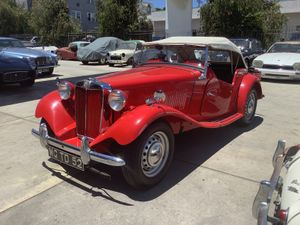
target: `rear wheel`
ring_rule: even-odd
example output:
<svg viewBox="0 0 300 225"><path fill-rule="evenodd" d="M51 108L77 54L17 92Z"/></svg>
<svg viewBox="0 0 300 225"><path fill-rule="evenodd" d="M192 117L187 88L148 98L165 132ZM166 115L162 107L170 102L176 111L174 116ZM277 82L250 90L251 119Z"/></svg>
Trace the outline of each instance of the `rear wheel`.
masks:
<svg viewBox="0 0 300 225"><path fill-rule="evenodd" d="M171 164L173 156L174 150L174 137L173 133L171 129L167 124L162 122L158 122L151 125L143 132L139 138L127 147L125 158L126 162L126 166L122 167L122 170L124 177L128 184L137 189L146 188L150 187L158 183L165 175L167 171Z"/></svg>
<svg viewBox="0 0 300 225"><path fill-rule="evenodd" d="M248 95L245 106L244 111L244 117L239 120L239 124L243 126L246 126L252 123L256 111L257 101L257 93L255 89L253 88L248 94Z"/></svg>

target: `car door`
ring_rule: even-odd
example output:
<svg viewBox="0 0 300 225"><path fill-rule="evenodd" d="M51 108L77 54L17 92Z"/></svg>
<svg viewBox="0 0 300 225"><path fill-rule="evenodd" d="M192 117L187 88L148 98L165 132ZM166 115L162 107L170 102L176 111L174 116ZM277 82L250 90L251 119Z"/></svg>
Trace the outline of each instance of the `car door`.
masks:
<svg viewBox="0 0 300 225"><path fill-rule="evenodd" d="M225 116L231 113L231 103L233 90L232 79L233 81L234 71L231 58L232 54L227 51L219 51L210 55L211 61L208 73L207 79L209 79L204 93L202 106L201 107L201 116L205 119L210 120L214 120Z"/></svg>

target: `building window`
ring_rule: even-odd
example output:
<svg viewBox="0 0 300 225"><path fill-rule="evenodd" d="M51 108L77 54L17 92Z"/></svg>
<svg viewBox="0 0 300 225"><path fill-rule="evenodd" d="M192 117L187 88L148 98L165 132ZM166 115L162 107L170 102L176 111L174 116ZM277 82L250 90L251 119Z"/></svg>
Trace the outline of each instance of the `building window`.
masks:
<svg viewBox="0 0 300 225"><path fill-rule="evenodd" d="M70 17L74 19L76 19L80 21L81 19L81 11L74 10L70 10Z"/></svg>
<svg viewBox="0 0 300 225"><path fill-rule="evenodd" d="M97 21L96 20L96 18L95 13L87 12L87 20L93 22Z"/></svg>

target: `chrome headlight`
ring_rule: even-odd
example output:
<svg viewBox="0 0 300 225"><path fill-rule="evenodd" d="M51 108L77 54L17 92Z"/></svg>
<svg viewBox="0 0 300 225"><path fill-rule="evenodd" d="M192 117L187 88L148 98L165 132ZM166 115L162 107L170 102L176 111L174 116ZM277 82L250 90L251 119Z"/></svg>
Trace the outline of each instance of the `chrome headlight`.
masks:
<svg viewBox="0 0 300 225"><path fill-rule="evenodd" d="M125 53L122 53L121 56L124 57L125 57Z"/></svg>
<svg viewBox="0 0 300 225"><path fill-rule="evenodd" d="M118 112L122 110L125 106L126 105L127 97L125 93L123 91L119 90L114 90L109 94L108 98L108 102L110 106L113 110Z"/></svg>
<svg viewBox="0 0 300 225"><path fill-rule="evenodd" d="M71 86L68 82L62 81L61 81L57 83L58 89L58 91L62 100L66 100L70 98L71 96L72 87Z"/></svg>
<svg viewBox="0 0 300 225"><path fill-rule="evenodd" d="M259 60L254 60L252 64L253 67L258 68L262 68L263 66L263 61Z"/></svg>
<svg viewBox="0 0 300 225"><path fill-rule="evenodd" d="M296 63L294 63L293 66L294 70L298 70L299 72L300 68L300 63L298 62Z"/></svg>

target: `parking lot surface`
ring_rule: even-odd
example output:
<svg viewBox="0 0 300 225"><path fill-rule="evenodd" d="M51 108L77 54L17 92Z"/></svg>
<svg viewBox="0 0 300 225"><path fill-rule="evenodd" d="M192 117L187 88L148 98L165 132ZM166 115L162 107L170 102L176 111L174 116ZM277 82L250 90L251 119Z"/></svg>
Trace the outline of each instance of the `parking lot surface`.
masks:
<svg viewBox="0 0 300 225"><path fill-rule="evenodd" d="M0 224L22 224L26 225L43 224L72 224L76 225L91 224L190 224L213 225L254 225L255 221L251 215L252 203L258 188L259 181L270 177L272 170L271 160L278 139L285 138L289 145L300 144L300 122L299 118L300 106L300 83L267 81L262 82L263 91L266 97L258 102L257 112L254 122L250 127L242 128L234 124L220 129L198 129L176 136L175 159L165 179L152 189L145 191L136 191L127 186L119 170L111 169L111 179L89 172L83 173L76 171L67 174L61 166L49 160L47 153L40 145L38 140L31 135L31 128L38 128L39 120L34 117L35 108L40 98L52 90L56 89L55 81L57 77L74 82L110 72L130 69L127 67L113 67L94 65L83 65L75 61L61 61L51 77L40 77L32 88L23 88L16 86L3 87L0 92L0 167L2 171L0 175Z"/></svg>

